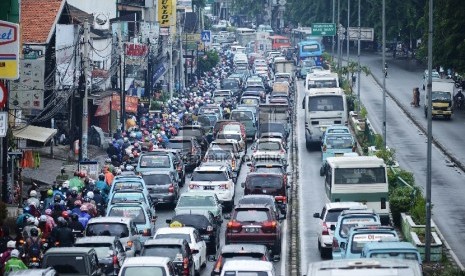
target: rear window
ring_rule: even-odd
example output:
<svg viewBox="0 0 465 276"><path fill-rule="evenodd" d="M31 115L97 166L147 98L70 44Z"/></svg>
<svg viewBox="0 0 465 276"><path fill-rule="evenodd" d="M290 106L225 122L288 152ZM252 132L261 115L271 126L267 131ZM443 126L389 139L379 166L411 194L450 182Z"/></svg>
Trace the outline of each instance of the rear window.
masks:
<svg viewBox="0 0 465 276"><path fill-rule="evenodd" d="M401 252L375 252L371 254L370 253L370 258L386 258L399 259L412 260L419 261L418 256L419 255L415 253Z"/></svg>
<svg viewBox="0 0 465 276"><path fill-rule="evenodd" d="M381 240L381 239L388 238L396 237L397 236L393 233L378 233L372 232L374 233L365 233L355 234L352 236L352 240L351 253L353 253L357 254L361 253L363 248L366 243L371 242L377 242Z"/></svg>
<svg viewBox="0 0 465 276"><path fill-rule="evenodd" d="M343 209L330 209L326 215L325 220L327 222L337 222L339 215L342 213Z"/></svg>
<svg viewBox="0 0 465 276"><path fill-rule="evenodd" d="M192 143L191 141L175 140L170 140L168 146L168 148L175 149L181 149L190 150L192 147Z"/></svg>
<svg viewBox="0 0 465 276"><path fill-rule="evenodd" d="M360 216L358 217L351 217L343 218L341 221L341 225L339 231L340 236L346 238L350 229L362 223L372 223L376 222L375 216Z"/></svg>
<svg viewBox="0 0 465 276"><path fill-rule="evenodd" d="M169 156L165 155L142 155L140 161L140 167L143 168L169 168L171 167L170 160Z"/></svg>
<svg viewBox="0 0 465 276"><path fill-rule="evenodd" d="M216 206L216 203L214 198L210 196L204 196L206 197L198 196L181 196L178 202L177 208L178 207L207 207Z"/></svg>
<svg viewBox="0 0 465 276"><path fill-rule="evenodd" d="M231 153L227 151L220 151L216 150L214 151L210 151L206 154L205 159L208 161L229 161L232 157Z"/></svg>
<svg viewBox="0 0 465 276"><path fill-rule="evenodd" d="M134 192L116 192L118 193L114 193L112 198L111 203L121 202L128 201L132 201L143 202L145 199L143 194L142 193Z"/></svg>
<svg viewBox="0 0 465 276"><path fill-rule="evenodd" d="M232 120L241 121L246 121L253 120L253 113L250 111L236 111L238 112L233 111L231 114L231 118Z"/></svg>
<svg viewBox="0 0 465 276"><path fill-rule="evenodd" d="M168 238L179 239L183 239L187 241L188 243L192 243L191 242L190 234L176 233L169 233L165 234L157 234L155 237L155 239L164 239Z"/></svg>
<svg viewBox="0 0 465 276"><path fill-rule="evenodd" d="M124 268L120 275L123 276L165 276L166 274L165 270L163 267L157 266L149 266L143 265L145 266L129 266Z"/></svg>
<svg viewBox="0 0 465 276"><path fill-rule="evenodd" d="M171 178L166 174L152 174L148 175L143 175L143 178L146 183L146 185L150 186L151 185L163 185L170 184L171 182Z"/></svg>
<svg viewBox="0 0 465 276"><path fill-rule="evenodd" d="M45 267L53 267L57 271L58 275L63 274L86 275L90 275L89 271L87 271L87 267L84 256L80 255L66 255L63 254L59 255L50 255L46 258Z"/></svg>
<svg viewBox="0 0 465 276"><path fill-rule="evenodd" d="M352 136L348 135L330 135L326 137L326 145L328 149L349 149L353 147L353 141Z"/></svg>
<svg viewBox="0 0 465 276"><path fill-rule="evenodd" d="M120 238L124 238L129 236L129 230L126 224L118 223L92 223L87 225L87 227L85 231L85 236L115 236Z"/></svg>
<svg viewBox="0 0 465 276"><path fill-rule="evenodd" d="M241 140L241 134L237 133L218 133L217 135L217 139L230 139L238 141Z"/></svg>
<svg viewBox="0 0 465 276"><path fill-rule="evenodd" d="M76 244L73 246L78 247L87 247L94 248L95 252L96 250L97 256L100 260L101 259L110 257L109 251L114 249L112 244L96 243L83 243L81 244Z"/></svg>
<svg viewBox="0 0 465 276"><path fill-rule="evenodd" d="M234 220L241 222L264 222L269 220L268 213L269 212L265 210L249 209L239 209L238 211L237 209Z"/></svg>
<svg viewBox="0 0 465 276"><path fill-rule="evenodd" d="M253 176L248 178L247 181L247 185L251 188L281 188L283 184L283 180L282 177L277 176L265 175L262 175L258 176Z"/></svg>
<svg viewBox="0 0 465 276"><path fill-rule="evenodd" d="M178 254L181 255L181 260L182 258L182 251L181 246L177 245L155 245L153 246L144 246L141 253L141 256L148 256L163 257L167 257L171 259L172 261L175 260Z"/></svg>
<svg viewBox="0 0 465 276"><path fill-rule="evenodd" d="M129 190L133 190L142 189L143 187L143 186L142 182L138 181L129 182L125 181L119 181L114 184L114 188L113 189L114 191L126 189Z"/></svg>
<svg viewBox="0 0 465 276"><path fill-rule="evenodd" d="M221 171L194 171L192 175L192 181L228 181L228 178L225 172Z"/></svg>
<svg viewBox="0 0 465 276"><path fill-rule="evenodd" d="M283 169L279 167L262 167L260 166L255 168L255 172L262 173L279 173L277 174L283 173Z"/></svg>
<svg viewBox="0 0 465 276"><path fill-rule="evenodd" d="M267 151L276 151L281 149L279 142L260 142L258 145L258 150Z"/></svg>
<svg viewBox="0 0 465 276"><path fill-rule="evenodd" d="M225 271L224 275L227 276L267 276L269 275L267 271Z"/></svg>
<svg viewBox="0 0 465 276"><path fill-rule="evenodd" d="M146 218L143 210L142 207L138 206L112 206L108 214L108 216L125 217L134 219L134 223L138 224L142 224L146 222Z"/></svg>
<svg viewBox="0 0 465 276"><path fill-rule="evenodd" d="M178 136L190 136L197 137L202 136L202 134L201 130L195 129L182 129L178 134Z"/></svg>

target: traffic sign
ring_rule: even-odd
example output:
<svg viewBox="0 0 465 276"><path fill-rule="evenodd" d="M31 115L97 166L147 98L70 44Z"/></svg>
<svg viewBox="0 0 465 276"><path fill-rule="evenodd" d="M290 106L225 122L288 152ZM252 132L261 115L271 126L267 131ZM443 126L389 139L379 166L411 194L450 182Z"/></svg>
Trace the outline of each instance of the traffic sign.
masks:
<svg viewBox="0 0 465 276"><path fill-rule="evenodd" d="M209 30L205 30L201 32L201 40L204 42L211 42L211 31Z"/></svg>
<svg viewBox="0 0 465 276"><path fill-rule="evenodd" d="M19 78L19 25L9 22L0 20L0 79L4 79L15 80Z"/></svg>
<svg viewBox="0 0 465 276"><path fill-rule="evenodd" d="M7 124L8 118L8 113L6 112L0 112L0 137L5 137L7 132L8 126L8 122Z"/></svg>
<svg viewBox="0 0 465 276"><path fill-rule="evenodd" d="M4 108L6 103L6 101L8 97L8 92L4 84L0 82L0 108Z"/></svg>
<svg viewBox="0 0 465 276"><path fill-rule="evenodd" d="M312 26L312 35L319 36L335 36L336 34L336 24L332 23L313 23Z"/></svg>

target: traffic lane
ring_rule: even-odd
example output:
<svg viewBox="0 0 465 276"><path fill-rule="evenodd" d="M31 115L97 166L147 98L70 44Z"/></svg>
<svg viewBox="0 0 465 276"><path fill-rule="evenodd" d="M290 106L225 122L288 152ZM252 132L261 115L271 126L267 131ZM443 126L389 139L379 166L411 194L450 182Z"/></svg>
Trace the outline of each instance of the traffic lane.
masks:
<svg viewBox="0 0 465 276"><path fill-rule="evenodd" d="M298 168L299 172L299 222L301 265L301 272L305 274L308 263L314 262L322 260L318 250L318 238L317 234L319 230L317 219L313 218L313 213L320 212L327 201L323 179L319 174L321 163L321 155L320 151L309 151L306 149L305 136L305 117L304 111L301 107L301 103L305 94L303 85L303 81L298 81L297 90L297 109L296 107L297 114L296 131L298 148L299 160Z"/></svg>
<svg viewBox="0 0 465 276"><path fill-rule="evenodd" d="M433 219L462 264L465 264L465 248L461 246L465 237L465 204L463 197L465 177L463 172L454 167L449 167L445 156L433 145L432 150L432 187ZM426 183L426 145L427 137L411 122L389 96L386 103L387 125L387 145L395 150L396 158L402 168L413 173L417 184L424 191ZM368 117L373 127L378 133L382 134L382 90L372 78L363 76L361 82L361 99L368 112ZM433 131L437 131L436 125ZM366 93L362 91L371 91Z"/></svg>
<svg viewBox="0 0 465 276"><path fill-rule="evenodd" d="M403 60L394 60L391 58L387 58L388 67L388 77L386 80L386 88L401 104L422 127L427 130L427 121L424 115L425 91L421 89L423 84L423 75L426 68L422 68L411 61ZM448 153L465 165L465 148L462 143L463 135L463 130L465 127L465 110L454 111L451 121L439 118L433 120L433 136L447 149ZM380 54L364 54L361 58L361 63L369 67L373 75L378 79L379 83L382 83L382 62ZM414 87L420 87L420 107L416 108L409 106L413 98L413 93L412 91Z"/></svg>
<svg viewBox="0 0 465 276"><path fill-rule="evenodd" d="M170 226L166 223L166 219L171 219L174 215L174 210L168 206L164 205L160 205L156 207L156 212L158 217L155 225L156 229ZM244 182L248 173L251 169L247 166L247 162L243 162L237 180L235 187L235 201L236 205L239 200L244 194L243 188L242 188L240 183ZM210 275L210 274L213 269L215 262L207 262L206 267L201 270L201 275L204 276ZM225 235L226 225L228 220L224 219L221 228L220 241L221 239L221 245L225 245ZM281 260L277 262L273 262L274 267L277 275L285 275L281 274L282 268L283 263L282 262L283 257L281 257ZM190 173L186 178L186 183L181 189L181 193L187 192L188 186L190 182ZM250 158L251 149L252 143L248 142L248 157ZM286 245L284 238L282 242L283 249ZM285 226L284 222L283 220L282 227L283 232ZM249 158L243 158L247 160Z"/></svg>

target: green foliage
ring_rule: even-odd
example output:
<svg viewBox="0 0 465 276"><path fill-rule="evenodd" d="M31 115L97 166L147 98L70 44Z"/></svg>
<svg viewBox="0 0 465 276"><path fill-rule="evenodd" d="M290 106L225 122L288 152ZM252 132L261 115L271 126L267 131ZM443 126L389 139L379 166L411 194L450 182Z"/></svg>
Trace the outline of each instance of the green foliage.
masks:
<svg viewBox="0 0 465 276"><path fill-rule="evenodd" d="M361 107L360 114L359 113L360 118L365 119L367 118L367 113L368 115L367 108L366 110L365 106L362 105Z"/></svg>
<svg viewBox="0 0 465 276"><path fill-rule="evenodd" d="M203 56L199 56L198 65L198 70L200 70L200 73L206 72L210 70L217 65L219 61L219 57L217 52L215 51L206 51L204 55Z"/></svg>
<svg viewBox="0 0 465 276"><path fill-rule="evenodd" d="M383 138L381 134L375 134L374 142L374 146L378 149L380 149L384 148L384 145Z"/></svg>
<svg viewBox="0 0 465 276"><path fill-rule="evenodd" d="M425 225L426 223L426 201L422 194L420 193L416 193L416 196L413 203L412 207L411 207L409 212L414 222L419 225Z"/></svg>
<svg viewBox="0 0 465 276"><path fill-rule="evenodd" d="M377 149L376 156L384 160L385 164L389 166L389 165L393 165L395 162L395 150L393 149L387 149L383 147L376 147Z"/></svg>
<svg viewBox="0 0 465 276"><path fill-rule="evenodd" d="M413 173L402 169L398 172L398 176L404 180L407 183L412 186L415 185L415 181Z"/></svg>
<svg viewBox="0 0 465 276"><path fill-rule="evenodd" d="M406 186L400 186L393 189L392 190L389 197L389 202L394 224L397 226L400 226L401 218L401 213L409 211L411 206L412 200L412 189Z"/></svg>
<svg viewBox="0 0 465 276"><path fill-rule="evenodd" d="M448 264L444 266L439 266L435 265L434 267L430 267L428 264L424 264L424 271L423 271L425 276L465 276L465 272L460 270L460 269L450 264Z"/></svg>

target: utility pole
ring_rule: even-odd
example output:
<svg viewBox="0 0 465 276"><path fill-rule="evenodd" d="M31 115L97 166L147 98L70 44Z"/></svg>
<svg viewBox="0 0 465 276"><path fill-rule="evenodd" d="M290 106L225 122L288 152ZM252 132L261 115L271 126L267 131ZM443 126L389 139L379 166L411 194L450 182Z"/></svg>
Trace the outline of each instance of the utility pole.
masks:
<svg viewBox="0 0 465 276"><path fill-rule="evenodd" d="M358 61L357 80L358 80L357 85L357 96L358 102L357 109L357 113L360 113L361 104L360 93L360 84L361 78L360 80L361 74L361 66L360 62L361 62L360 58L361 46L360 42L361 38L361 0L358 0L358 28L357 55Z"/></svg>
<svg viewBox="0 0 465 276"><path fill-rule="evenodd" d="M385 51L386 45L386 33L385 12L385 0L382 0L382 56L383 84L383 145L386 150L387 139L386 126L386 74L385 70L387 70L386 65Z"/></svg>
<svg viewBox="0 0 465 276"><path fill-rule="evenodd" d="M124 112L125 108L125 97L124 93L125 87L124 74L125 76L124 69L125 60L124 51L124 45L122 40L121 27L121 25L119 29L118 27L118 45L120 52L120 117L121 131L124 132L125 124Z"/></svg>
<svg viewBox="0 0 465 276"><path fill-rule="evenodd" d="M82 127L82 140L81 144L82 148L81 147L82 153L82 160L88 159L87 142L88 144L88 101L89 85L90 81L88 71L89 73L89 58L90 60L89 49L90 38L89 29L89 23L86 17L84 24L84 54L83 52L84 61L83 66L84 66L83 70L85 83L84 90L83 104Z"/></svg>
<svg viewBox="0 0 465 276"><path fill-rule="evenodd" d="M173 35L173 28L174 27L170 26L169 31L169 35L168 42L170 51L169 56L169 62L170 66L169 71L169 87L170 101L173 97L174 89L173 85L174 81L174 77L173 70L174 69L173 62L173 44L174 40Z"/></svg>
<svg viewBox="0 0 465 276"><path fill-rule="evenodd" d="M347 63L349 63L349 45L350 44L349 37L350 18L350 0L348 0L348 4L347 19L347 25L346 38L347 46L346 44L347 52Z"/></svg>
<svg viewBox="0 0 465 276"><path fill-rule="evenodd" d="M342 66L341 53L342 52L341 41L341 37L343 36L343 32L341 30L338 34L338 69L339 71ZM338 19L337 20L338 28L341 29L342 29L342 25L340 23L340 0L336 0L338 1L337 16Z"/></svg>
<svg viewBox="0 0 465 276"><path fill-rule="evenodd" d="M180 75L179 82L179 88L182 92L182 89L184 85L184 77L185 79L183 67L185 63L184 62L182 37L182 33L183 29L182 24L179 24L179 56L179 77ZM182 13L178 13L180 14L176 17L179 18L183 17L186 15Z"/></svg>
<svg viewBox="0 0 465 276"><path fill-rule="evenodd" d="M336 10L335 8L336 0L332 0L332 23L335 24L335 10ZM332 36L332 51L333 57L334 59L335 51L335 36Z"/></svg>

